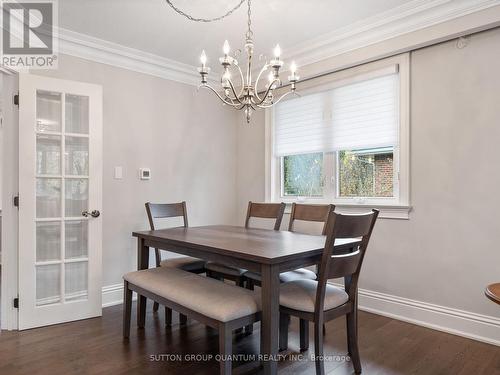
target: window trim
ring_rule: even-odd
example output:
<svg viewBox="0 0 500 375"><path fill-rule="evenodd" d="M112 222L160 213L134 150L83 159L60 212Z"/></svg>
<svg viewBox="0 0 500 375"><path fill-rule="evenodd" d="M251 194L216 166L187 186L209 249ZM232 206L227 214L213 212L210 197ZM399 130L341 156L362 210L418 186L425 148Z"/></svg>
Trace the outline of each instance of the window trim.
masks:
<svg viewBox="0 0 500 375"><path fill-rule="evenodd" d="M348 83L366 79L371 75L376 75L385 69L389 69L395 65L399 66L400 101L399 109L400 115L399 138L399 145L394 148L394 163L395 173L399 178L394 180L397 198L367 198L362 201L355 198L336 198L337 182L334 187L330 180L325 182L325 196L302 198L281 196L282 189L281 172L282 165L280 157L274 157L274 138L273 109L266 110L265 117L265 197L268 202L284 202L289 204L293 202L316 203L332 203L336 205L339 212L354 213L365 212L369 208L377 208L381 210L380 217L385 218L408 219L411 208L410 203L410 53L405 53L400 55L344 70L304 82L305 89L297 88L303 94L309 94ZM335 155L335 153L325 153L324 162L325 170L336 171L331 163L336 163L336 157L325 157L329 154Z"/></svg>

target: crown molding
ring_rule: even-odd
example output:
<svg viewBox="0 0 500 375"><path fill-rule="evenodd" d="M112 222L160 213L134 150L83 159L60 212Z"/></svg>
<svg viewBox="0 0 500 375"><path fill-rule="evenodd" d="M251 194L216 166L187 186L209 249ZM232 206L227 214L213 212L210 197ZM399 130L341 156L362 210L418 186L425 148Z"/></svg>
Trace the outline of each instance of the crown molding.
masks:
<svg viewBox="0 0 500 375"><path fill-rule="evenodd" d="M288 61L295 60L299 65L303 66L400 36L496 6L500 6L500 0L412 0L412 1L347 26L287 48L292 53L284 56ZM197 72L197 67L174 60L66 29L58 28L60 53L143 73L162 78L191 85L199 85L199 76ZM210 78L210 83L216 83L216 79Z"/></svg>
<svg viewBox="0 0 500 375"><path fill-rule="evenodd" d="M62 28L59 28L59 52L65 54L134 71L166 79L191 85L199 85L199 77L196 67L170 59L129 47Z"/></svg>
<svg viewBox="0 0 500 375"><path fill-rule="evenodd" d="M468 0L464 1L448 0L415 0L352 24L287 48L291 53L284 56L288 61L295 60L299 65L303 66L324 60L332 57L420 30L496 6L500 6L500 0Z"/></svg>

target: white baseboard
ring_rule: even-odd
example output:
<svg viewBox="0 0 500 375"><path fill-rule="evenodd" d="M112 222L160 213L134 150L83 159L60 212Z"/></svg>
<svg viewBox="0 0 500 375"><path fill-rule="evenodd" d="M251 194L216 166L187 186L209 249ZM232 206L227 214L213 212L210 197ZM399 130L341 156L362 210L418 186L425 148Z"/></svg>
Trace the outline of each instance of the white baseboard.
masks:
<svg viewBox="0 0 500 375"><path fill-rule="evenodd" d="M495 345L500 347L500 319L495 317L478 314L470 312L423 302L363 289L359 289L359 309L368 312L392 318L425 327ZM340 283L335 285L343 287Z"/></svg>
<svg viewBox="0 0 500 375"><path fill-rule="evenodd" d="M123 303L123 284L122 283L118 284L111 285L102 287L102 308L117 305Z"/></svg>

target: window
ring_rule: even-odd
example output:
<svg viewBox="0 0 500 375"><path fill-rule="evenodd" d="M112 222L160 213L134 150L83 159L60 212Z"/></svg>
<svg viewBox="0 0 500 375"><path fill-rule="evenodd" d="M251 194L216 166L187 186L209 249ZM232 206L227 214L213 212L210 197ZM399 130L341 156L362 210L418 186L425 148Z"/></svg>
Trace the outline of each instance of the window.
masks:
<svg viewBox="0 0 500 375"><path fill-rule="evenodd" d="M365 69L354 68L340 78L333 74L326 78L321 78L321 83L301 93L302 96L285 100L277 105L267 118L268 139L267 160L269 164L267 194L269 200L290 202L294 200L333 203L339 206L408 206L408 85L408 58L406 54L374 65L374 69Z"/></svg>
<svg viewBox="0 0 500 375"><path fill-rule="evenodd" d="M393 147L386 148L350 151L340 151L337 156L338 162L337 176L338 180L338 197L394 197L394 188Z"/></svg>
<svg viewBox="0 0 500 375"><path fill-rule="evenodd" d="M315 197L322 196L324 183L323 174L323 153L312 153L309 154L283 156L283 169L282 173L283 179L283 196L300 196Z"/></svg>

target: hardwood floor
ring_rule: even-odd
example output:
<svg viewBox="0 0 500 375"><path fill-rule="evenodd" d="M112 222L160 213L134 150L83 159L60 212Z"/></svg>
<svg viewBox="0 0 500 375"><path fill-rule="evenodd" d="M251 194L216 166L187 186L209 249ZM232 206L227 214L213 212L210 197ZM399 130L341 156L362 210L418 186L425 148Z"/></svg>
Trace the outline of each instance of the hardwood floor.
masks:
<svg viewBox="0 0 500 375"><path fill-rule="evenodd" d="M103 317L21 332L1 332L0 337L0 374L4 375L113 374L218 374L218 365L214 360L205 362L168 360L171 358L161 358L160 354L173 354L177 355L194 354L217 355L217 333L191 320L186 327L179 326L175 320L172 329L164 329L164 314L161 308L158 314L153 314L151 303L148 307L146 330L137 330L134 319L129 342L122 341L122 306L117 306L104 309ZM364 375L398 374L429 375L437 374L464 375L500 375L500 348L360 311L360 348ZM325 355L342 355L346 354L345 322L342 318L327 324L327 333L325 343ZM279 363L280 374L314 374L314 364L307 360L287 360ZM256 327L253 336L235 337L235 354L259 353L259 331ZM353 374L352 363L335 360L326 363L326 372L331 375ZM298 355L298 321L292 320L289 349L291 355ZM307 359L315 351L311 340L310 351L303 354Z"/></svg>

